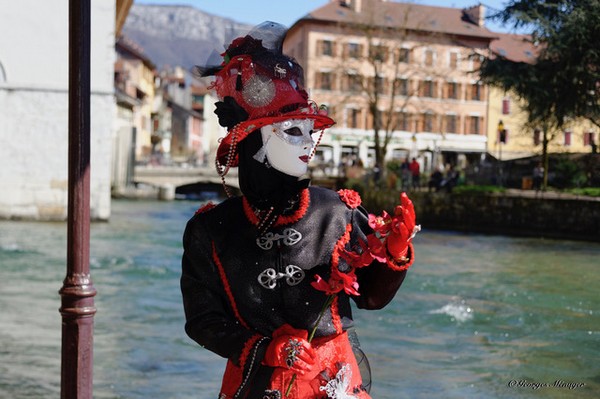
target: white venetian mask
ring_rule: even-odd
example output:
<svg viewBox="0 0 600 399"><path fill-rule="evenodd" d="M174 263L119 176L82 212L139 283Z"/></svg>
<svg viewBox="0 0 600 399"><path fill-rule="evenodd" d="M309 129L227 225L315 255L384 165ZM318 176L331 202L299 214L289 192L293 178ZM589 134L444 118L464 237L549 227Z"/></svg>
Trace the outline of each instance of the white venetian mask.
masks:
<svg viewBox="0 0 600 399"><path fill-rule="evenodd" d="M262 127L261 131L263 146L253 157L260 162L263 162L266 158L271 166L275 169L291 176L299 177L306 173L308 169L308 163L314 146L314 142L311 136L314 123L312 119L291 119L285 121L276 123Z"/></svg>

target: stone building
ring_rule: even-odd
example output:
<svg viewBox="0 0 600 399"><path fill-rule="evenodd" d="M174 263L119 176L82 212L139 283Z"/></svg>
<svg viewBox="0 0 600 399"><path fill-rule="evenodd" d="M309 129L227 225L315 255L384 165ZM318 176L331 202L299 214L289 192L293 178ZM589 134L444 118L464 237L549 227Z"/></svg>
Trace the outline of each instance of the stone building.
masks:
<svg viewBox="0 0 600 399"><path fill-rule="evenodd" d="M117 109L116 130L113 142L112 169L112 195L119 195L127 190L133 180L134 169L136 162L149 161L156 149L156 139L152 137L152 115L154 106L156 67L144 53L141 47L126 37L121 35L115 43L116 59L114 73L114 85Z"/></svg>
<svg viewBox="0 0 600 399"><path fill-rule="evenodd" d="M205 156L203 142L203 107L198 105L198 101L202 102L198 95L201 90L189 72L180 67L161 69L159 89L157 95L153 117L155 133L162 138L164 152L168 157L169 163L174 163L178 165L194 166L203 163Z"/></svg>
<svg viewBox="0 0 600 399"><path fill-rule="evenodd" d="M68 2L61 0L38 1L34 0L0 0L0 143L0 218L51 220L63 220L67 218L68 186L68 87L69 77ZM92 219L107 219L110 214L111 150L114 129L115 111L113 70L115 58L114 47L117 15L123 15L117 8L117 4L126 9L126 2L102 1L93 0L91 4L91 118L90 126L91 154L90 206Z"/></svg>

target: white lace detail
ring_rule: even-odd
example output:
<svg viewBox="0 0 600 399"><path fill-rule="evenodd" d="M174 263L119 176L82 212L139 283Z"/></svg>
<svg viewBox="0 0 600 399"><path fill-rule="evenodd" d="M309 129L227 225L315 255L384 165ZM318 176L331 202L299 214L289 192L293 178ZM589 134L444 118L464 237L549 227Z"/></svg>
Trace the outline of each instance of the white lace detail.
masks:
<svg viewBox="0 0 600 399"><path fill-rule="evenodd" d="M274 242L279 242L280 239L284 245L289 246L295 245L297 243L302 239L302 234L298 231L292 228L285 228L281 234L269 232L262 236L256 239L256 242L259 247L264 250L270 250L273 246Z"/></svg>
<svg viewBox="0 0 600 399"><path fill-rule="evenodd" d="M319 389L326 392L328 398L333 399L357 399L357 396L353 395L348 392L352 376L352 371L349 364L344 364L336 374L336 377L328 382L325 386L321 386Z"/></svg>

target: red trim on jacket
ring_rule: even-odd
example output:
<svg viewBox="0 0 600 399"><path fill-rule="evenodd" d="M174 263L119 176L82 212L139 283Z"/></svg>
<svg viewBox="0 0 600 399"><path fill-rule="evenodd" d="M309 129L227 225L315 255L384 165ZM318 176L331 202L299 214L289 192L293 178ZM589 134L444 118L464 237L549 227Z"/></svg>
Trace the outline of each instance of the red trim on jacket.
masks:
<svg viewBox="0 0 600 399"><path fill-rule="evenodd" d="M242 351L239 359L240 367L242 370L245 368L245 364L250 353L250 352L254 346L262 337L261 335L257 334L253 336L247 341L246 342Z"/></svg>
<svg viewBox="0 0 600 399"><path fill-rule="evenodd" d="M280 215L274 225L275 226L290 224L298 221L304 217L308 209L310 202L310 195L308 189L304 189L300 194L299 205L298 209L290 215ZM250 223L256 226L260 222L257 216L254 212L251 206L246 197L242 197L243 207L244 212L246 216Z"/></svg>
<svg viewBox="0 0 600 399"><path fill-rule="evenodd" d="M331 308L332 321L335 328L337 334L341 334L343 331L341 319L339 312L338 303L339 296L335 296L335 297L332 303Z"/></svg>
<svg viewBox="0 0 600 399"><path fill-rule="evenodd" d="M337 267L339 263L340 252L344 250L346 245L350 240L350 233L352 230L352 224L347 224L345 233L339 238L333 249L331 263L331 267Z"/></svg>
<svg viewBox="0 0 600 399"><path fill-rule="evenodd" d="M339 264L340 252L344 250L346 245L350 240L350 233L352 230L352 224L346 224L346 229L344 233L338 240L334 247L333 254L332 252L331 268L337 268ZM338 302L338 296L336 295L332 303L331 307L331 311L332 321L336 331L339 334L343 332L341 318L339 313Z"/></svg>
<svg viewBox="0 0 600 399"><path fill-rule="evenodd" d="M408 259L405 263L401 264L400 265L395 262L391 256L388 257L387 266L391 269L398 272L404 271L406 270L413 264L415 256L414 255L414 250L413 245L414 244L410 243L408 244L409 248L407 254Z"/></svg>
<svg viewBox="0 0 600 399"><path fill-rule="evenodd" d="M238 320L245 328L249 329L249 327L245 321L242 318L237 307L233 294L223 267L217 254L215 243L213 241L212 245L213 249L213 259L218 268L220 277L223 283L225 291L229 299L232 308L235 315Z"/></svg>

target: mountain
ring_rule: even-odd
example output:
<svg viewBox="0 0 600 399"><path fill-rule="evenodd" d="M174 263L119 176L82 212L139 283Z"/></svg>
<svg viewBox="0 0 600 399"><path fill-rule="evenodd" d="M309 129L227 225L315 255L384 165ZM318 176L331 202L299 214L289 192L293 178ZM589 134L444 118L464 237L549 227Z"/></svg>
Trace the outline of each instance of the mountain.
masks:
<svg viewBox="0 0 600 399"><path fill-rule="evenodd" d="M209 58L215 57L224 50L224 45L236 37L248 32L253 26L207 13L190 6L176 5L148 5L134 4L131 8L123 28L123 34L134 41L142 47L146 56L159 68L166 66L182 66L188 70L195 65L204 65Z"/></svg>

